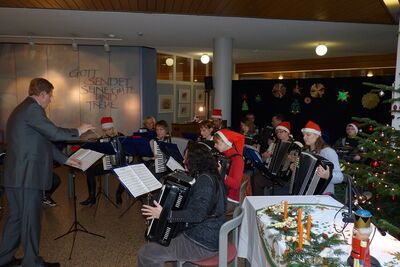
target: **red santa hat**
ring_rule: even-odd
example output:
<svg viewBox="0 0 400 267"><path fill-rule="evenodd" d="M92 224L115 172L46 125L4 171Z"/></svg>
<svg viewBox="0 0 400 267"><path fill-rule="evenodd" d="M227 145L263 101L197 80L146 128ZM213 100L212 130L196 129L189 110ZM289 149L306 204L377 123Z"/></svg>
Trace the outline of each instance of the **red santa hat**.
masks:
<svg viewBox="0 0 400 267"><path fill-rule="evenodd" d="M240 155L243 155L243 152L245 139L244 135L238 133L230 130L228 129L222 129L218 131L217 130L216 135L218 135L224 143L230 147L235 147L237 151Z"/></svg>
<svg viewBox="0 0 400 267"><path fill-rule="evenodd" d="M291 126L289 121L284 121L280 123L275 129L277 130L281 130L285 131L290 134L291 130Z"/></svg>
<svg viewBox="0 0 400 267"><path fill-rule="evenodd" d="M112 117L103 117L101 120L101 125L102 129L109 129L114 127L113 121Z"/></svg>
<svg viewBox="0 0 400 267"><path fill-rule="evenodd" d="M221 119L222 119L222 110L220 109L214 109L211 116L212 118Z"/></svg>
<svg viewBox="0 0 400 267"><path fill-rule="evenodd" d="M321 129L319 125L312 121L308 121L304 128L300 131L304 132L302 133L306 132L315 134L321 136Z"/></svg>
<svg viewBox="0 0 400 267"><path fill-rule="evenodd" d="M355 129L356 133L357 134L359 130L359 123L357 122L352 122L348 124L347 125L347 126L351 126Z"/></svg>

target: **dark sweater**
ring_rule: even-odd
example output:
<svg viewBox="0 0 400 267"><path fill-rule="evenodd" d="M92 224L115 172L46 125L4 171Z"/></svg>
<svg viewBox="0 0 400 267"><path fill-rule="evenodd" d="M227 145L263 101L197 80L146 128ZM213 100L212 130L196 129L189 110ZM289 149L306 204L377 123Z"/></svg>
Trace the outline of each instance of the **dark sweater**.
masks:
<svg viewBox="0 0 400 267"><path fill-rule="evenodd" d="M224 204L225 198L223 186L221 182L213 182L211 176L203 174L198 176L195 183L192 188L188 203L185 210L171 211L167 219L171 222L183 222L188 223L188 227L184 231L184 235L197 244L211 251L217 251L219 244L219 231L222 225L225 221L225 211ZM213 216L208 213L211 206L216 208L210 212ZM216 194L215 185L218 185L218 193ZM217 202L215 206L213 205Z"/></svg>

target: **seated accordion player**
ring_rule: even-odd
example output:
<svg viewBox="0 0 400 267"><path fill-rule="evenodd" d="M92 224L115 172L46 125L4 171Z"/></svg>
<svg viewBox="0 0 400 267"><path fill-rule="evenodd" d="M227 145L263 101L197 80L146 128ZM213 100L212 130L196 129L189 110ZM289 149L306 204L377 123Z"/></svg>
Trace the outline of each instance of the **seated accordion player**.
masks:
<svg viewBox="0 0 400 267"><path fill-rule="evenodd" d="M160 192L158 202L163 208L162 212L159 219L152 219L146 232L146 239L157 242L162 245L168 246L172 238L174 238L180 231L184 225L181 223L169 223L166 217L170 210L179 210L184 208L192 185L194 184L195 180L194 178L181 171L176 171L163 177L164 182Z"/></svg>
<svg viewBox="0 0 400 267"><path fill-rule="evenodd" d="M299 157L297 165L295 170L292 175L290 183L289 193L293 195L318 195L323 194L325 190L329 184L332 178L333 163L321 156L308 152L302 152ZM316 173L316 169L320 164L325 170L329 165L330 174L328 179L320 178Z"/></svg>

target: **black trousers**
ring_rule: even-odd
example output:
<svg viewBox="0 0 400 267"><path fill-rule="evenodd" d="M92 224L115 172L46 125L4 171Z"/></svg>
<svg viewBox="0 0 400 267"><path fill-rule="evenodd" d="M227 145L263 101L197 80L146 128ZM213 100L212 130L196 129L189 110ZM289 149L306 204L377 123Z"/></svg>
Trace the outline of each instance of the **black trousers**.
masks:
<svg viewBox="0 0 400 267"><path fill-rule="evenodd" d="M14 188L5 187L5 191L9 204L9 213L4 226L2 238L0 245L0 265L4 265L10 261L11 261L21 242L24 250L24 258L21 266L37 266L43 263L42 259L39 256L39 249L41 230L42 202L41 203L42 190L38 189Z"/></svg>
<svg viewBox="0 0 400 267"><path fill-rule="evenodd" d="M53 172L52 183L52 185L50 189L45 191L45 196L47 197L51 197L53 193L54 193L61 183L61 179L60 178L57 174Z"/></svg>

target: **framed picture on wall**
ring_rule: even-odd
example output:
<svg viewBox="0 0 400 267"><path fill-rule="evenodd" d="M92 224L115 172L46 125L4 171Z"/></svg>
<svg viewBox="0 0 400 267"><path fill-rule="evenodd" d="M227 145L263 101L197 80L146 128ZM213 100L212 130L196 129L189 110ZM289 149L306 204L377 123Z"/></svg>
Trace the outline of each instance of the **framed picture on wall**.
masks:
<svg viewBox="0 0 400 267"><path fill-rule="evenodd" d="M179 89L179 96L178 103L188 103L192 102L190 100L191 95L190 94L190 89Z"/></svg>
<svg viewBox="0 0 400 267"><path fill-rule="evenodd" d="M195 92L195 102L198 103L204 103L205 97L205 93L204 89L196 89Z"/></svg>
<svg viewBox="0 0 400 267"><path fill-rule="evenodd" d="M178 108L178 112L177 117L189 117L190 115L190 104L182 103L184 104L180 103L179 102Z"/></svg>
<svg viewBox="0 0 400 267"><path fill-rule="evenodd" d="M169 113L173 112L173 95L159 95L159 102L158 109L158 113Z"/></svg>

